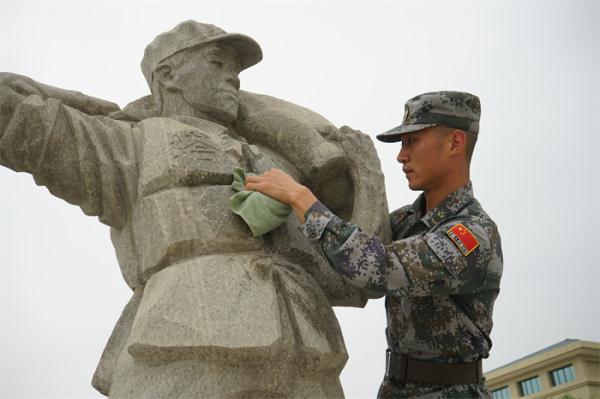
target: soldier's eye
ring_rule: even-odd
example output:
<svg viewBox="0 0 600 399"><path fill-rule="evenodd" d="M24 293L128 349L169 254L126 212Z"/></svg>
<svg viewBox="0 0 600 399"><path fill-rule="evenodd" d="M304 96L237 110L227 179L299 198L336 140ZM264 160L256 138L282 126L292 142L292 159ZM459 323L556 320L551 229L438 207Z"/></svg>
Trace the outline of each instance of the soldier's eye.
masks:
<svg viewBox="0 0 600 399"><path fill-rule="evenodd" d="M224 67L223 66L223 63L221 61L217 60L211 60L210 62L214 65L220 68Z"/></svg>

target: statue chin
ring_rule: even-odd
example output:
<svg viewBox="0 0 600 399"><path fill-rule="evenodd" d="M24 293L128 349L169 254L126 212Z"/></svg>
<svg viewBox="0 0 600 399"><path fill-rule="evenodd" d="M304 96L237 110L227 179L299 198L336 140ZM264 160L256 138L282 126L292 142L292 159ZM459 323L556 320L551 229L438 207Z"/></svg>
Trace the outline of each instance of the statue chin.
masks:
<svg viewBox="0 0 600 399"><path fill-rule="evenodd" d="M177 115L185 115L209 120L224 125L228 125L237 119L238 115L239 103L238 97L230 96L223 98L211 99L212 104L206 104L207 100L201 101L192 99L180 92L176 93L167 91L162 99L163 109L160 115L166 117Z"/></svg>
<svg viewBox="0 0 600 399"><path fill-rule="evenodd" d="M238 113L238 103L236 100L234 104L224 104L220 107L212 107L204 105L192 105L193 109L195 110L194 115L195 116L211 120L219 123L228 125L237 119Z"/></svg>

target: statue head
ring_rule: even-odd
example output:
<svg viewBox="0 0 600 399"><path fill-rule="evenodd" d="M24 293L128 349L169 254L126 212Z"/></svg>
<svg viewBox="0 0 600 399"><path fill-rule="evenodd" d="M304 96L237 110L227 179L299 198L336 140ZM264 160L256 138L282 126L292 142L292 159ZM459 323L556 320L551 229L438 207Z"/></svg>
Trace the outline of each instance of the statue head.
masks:
<svg viewBox="0 0 600 399"><path fill-rule="evenodd" d="M190 20L181 23L171 30L159 35L146 47L141 67L152 93L153 98L160 115L166 116L175 115L188 115L202 117L226 124L236 119L238 108L239 72L259 62L262 58L262 52L259 45L251 38L245 35L234 33L228 33L215 26Z"/></svg>

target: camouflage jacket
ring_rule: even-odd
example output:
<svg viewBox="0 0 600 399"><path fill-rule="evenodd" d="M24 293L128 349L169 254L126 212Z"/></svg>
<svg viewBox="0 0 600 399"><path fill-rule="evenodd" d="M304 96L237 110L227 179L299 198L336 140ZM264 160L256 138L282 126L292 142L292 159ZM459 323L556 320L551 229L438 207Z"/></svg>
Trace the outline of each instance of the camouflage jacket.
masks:
<svg viewBox="0 0 600 399"><path fill-rule="evenodd" d="M498 294L502 267L502 256L500 238L496 225L473 196L471 181L443 200L436 208L425 213L425 199L422 194L413 204L398 209L390 215L394 241L386 245L378 238L364 233L353 223L344 222L318 201L305 214L304 232L307 237L318 241L334 269L355 285L384 293L386 297L387 325L386 333L389 347L394 351L419 359L443 363L468 362L487 357L492 344L489 337L492 327L493 304Z"/></svg>

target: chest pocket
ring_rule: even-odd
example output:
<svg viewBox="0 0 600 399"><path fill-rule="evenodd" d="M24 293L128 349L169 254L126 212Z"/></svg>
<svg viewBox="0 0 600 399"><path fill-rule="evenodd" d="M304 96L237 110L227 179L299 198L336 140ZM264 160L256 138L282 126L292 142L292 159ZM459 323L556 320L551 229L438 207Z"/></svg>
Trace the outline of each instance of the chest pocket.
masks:
<svg viewBox="0 0 600 399"><path fill-rule="evenodd" d="M152 118L142 121L137 128L137 132L141 155L139 189L141 196L146 196L158 191L170 188L185 186L212 185L229 185L233 181L232 170L240 165L239 160L225 152L218 138L224 134L225 127L198 129L169 118Z"/></svg>
<svg viewBox="0 0 600 399"><path fill-rule="evenodd" d="M214 143L206 133L199 130L184 130L176 132L169 137L168 150L175 164L185 167L194 165L198 163L209 162L214 162L222 149Z"/></svg>

